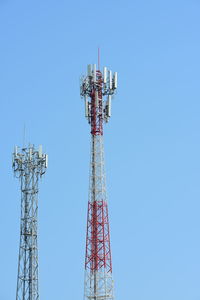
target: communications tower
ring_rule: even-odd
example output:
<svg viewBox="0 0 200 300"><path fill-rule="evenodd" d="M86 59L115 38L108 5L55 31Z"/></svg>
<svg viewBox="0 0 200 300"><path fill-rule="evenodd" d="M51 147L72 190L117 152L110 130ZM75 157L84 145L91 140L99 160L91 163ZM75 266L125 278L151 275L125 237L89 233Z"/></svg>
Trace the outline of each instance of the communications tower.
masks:
<svg viewBox="0 0 200 300"><path fill-rule="evenodd" d="M39 300L38 285L38 245L37 241L38 213L38 187L39 179L46 171L48 160L48 156L42 153L42 149L41 145L37 151L33 145L28 146L30 147L19 149L16 146L13 155L13 168L15 176L20 179L21 191L21 214L20 239L18 269L16 300Z"/></svg>
<svg viewBox="0 0 200 300"><path fill-rule="evenodd" d="M111 116L111 100L117 88L117 75L116 71L112 76L112 72L105 67L103 68L103 75L98 65L98 71L96 68L96 64L92 65L88 65L87 75L81 78L80 94L85 99L85 115L91 127L91 153L90 176L90 184L88 204L87 226L86 241L85 266L84 299L87 300L113 300L113 293L112 264L111 256L110 239L109 227L108 210L105 179L104 160L103 135L103 123L108 121Z"/></svg>

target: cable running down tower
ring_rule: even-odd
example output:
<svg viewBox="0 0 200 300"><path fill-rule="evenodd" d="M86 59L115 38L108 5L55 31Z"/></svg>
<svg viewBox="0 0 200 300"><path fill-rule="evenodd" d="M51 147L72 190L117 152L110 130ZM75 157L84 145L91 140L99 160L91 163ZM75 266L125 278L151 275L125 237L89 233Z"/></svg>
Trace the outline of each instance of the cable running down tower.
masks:
<svg viewBox="0 0 200 300"><path fill-rule="evenodd" d="M112 77L112 72L105 67L104 68L102 73L99 68L96 70L96 64L88 66L87 76L84 76L81 81L80 93L85 101L85 115L91 127L91 154L90 177L90 185L88 206L86 242L84 296L85 300L113 300L113 294L112 263L111 257L110 238L108 212L105 177L104 162L103 133L103 122L108 122L111 115L111 100L117 88L117 73L115 72Z"/></svg>
<svg viewBox="0 0 200 300"><path fill-rule="evenodd" d="M38 185L39 179L46 171L48 160L48 156L42 153L42 146L39 147L39 151L35 150L34 146L32 144L27 148L22 148L20 152L17 146L13 154L13 168L15 176L20 179L21 189L21 214L20 239L18 269L16 300L39 300L38 285L38 245L37 241L38 213Z"/></svg>

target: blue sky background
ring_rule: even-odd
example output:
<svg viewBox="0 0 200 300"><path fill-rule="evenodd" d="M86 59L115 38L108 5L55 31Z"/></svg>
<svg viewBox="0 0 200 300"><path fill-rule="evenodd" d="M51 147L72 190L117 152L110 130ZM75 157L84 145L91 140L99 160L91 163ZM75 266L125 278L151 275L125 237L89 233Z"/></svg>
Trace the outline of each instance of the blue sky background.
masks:
<svg viewBox="0 0 200 300"><path fill-rule="evenodd" d="M40 299L78 300L83 299L83 288L86 220L88 185L90 140L89 127L84 117L84 106L79 94L79 77L86 72L87 63L97 63L97 47L101 47L101 63L119 73L119 84L118 93L113 101L113 116L105 131L105 148L114 279L116 300L200 300L200 101L200 0L148 0L56 1L0 0L0 134L1 138L0 157L1 198L0 221L1 246L0 251L0 300L15 300L19 239L20 195L18 180L13 178L11 156L14 144L22 146L24 123L27 129L26 143L43 144L43 148L49 155L49 170L40 185L39 202L39 239Z"/></svg>

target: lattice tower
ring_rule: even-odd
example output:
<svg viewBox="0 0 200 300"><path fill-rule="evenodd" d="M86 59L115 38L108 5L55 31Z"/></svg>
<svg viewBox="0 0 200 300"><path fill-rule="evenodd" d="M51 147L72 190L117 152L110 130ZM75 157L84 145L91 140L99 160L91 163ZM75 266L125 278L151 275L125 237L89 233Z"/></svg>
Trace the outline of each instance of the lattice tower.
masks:
<svg viewBox="0 0 200 300"><path fill-rule="evenodd" d="M19 178L21 187L21 213L20 236L19 256L18 265L17 287L16 296L16 300L39 300L38 283L38 244L37 240L38 232L37 234L38 222L38 187L39 179L46 171L48 160L48 156L42 153L42 147L40 146L38 152L33 145L28 146L30 147L19 149L16 146L13 155L13 168L15 176Z"/></svg>
<svg viewBox="0 0 200 300"><path fill-rule="evenodd" d="M105 67L104 66L103 75L100 70L96 70L96 65L88 65L87 76L81 78L81 89L80 93L85 101L85 115L91 127L91 152L90 175L90 184L88 206L86 242L85 265L84 298L87 300L113 300L112 258L111 257L110 238L108 212L105 177L105 172L103 138L103 123L108 121L111 116L111 100L117 87L117 72L112 77L112 72Z"/></svg>

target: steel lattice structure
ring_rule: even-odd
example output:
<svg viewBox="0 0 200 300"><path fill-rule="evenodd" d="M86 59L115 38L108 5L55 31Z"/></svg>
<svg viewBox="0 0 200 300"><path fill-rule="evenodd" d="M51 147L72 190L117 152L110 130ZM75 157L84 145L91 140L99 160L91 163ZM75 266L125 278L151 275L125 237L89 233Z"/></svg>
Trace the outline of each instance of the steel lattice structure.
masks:
<svg viewBox="0 0 200 300"><path fill-rule="evenodd" d="M86 243L85 266L84 296L86 300L113 300L113 294L112 263L111 257L110 238L108 212L105 177L104 151L103 142L103 123L108 121L111 115L111 99L117 87L117 72L112 77L112 72L105 67L104 68L103 75L100 70L96 70L96 65L88 65L88 71L87 76L83 77L81 81L81 89L80 94L85 100L85 115L91 127L91 153L90 176L90 184L88 205L87 226Z"/></svg>
<svg viewBox="0 0 200 300"><path fill-rule="evenodd" d="M16 146L13 155L13 168L15 176L20 179L21 189L21 213L20 236L19 256L18 267L17 287L16 296L16 300L39 300L38 283L38 245L37 241L38 213L38 188L39 178L46 172L48 157L44 153L43 155L41 145L38 152L34 147L35 146L31 145L27 148L22 148L20 152Z"/></svg>

